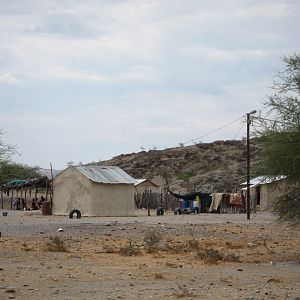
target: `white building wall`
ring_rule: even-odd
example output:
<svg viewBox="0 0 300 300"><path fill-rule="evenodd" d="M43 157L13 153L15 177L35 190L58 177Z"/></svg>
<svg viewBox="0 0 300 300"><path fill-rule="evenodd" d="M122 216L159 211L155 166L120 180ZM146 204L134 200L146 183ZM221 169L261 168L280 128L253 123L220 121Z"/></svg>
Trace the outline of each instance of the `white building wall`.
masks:
<svg viewBox="0 0 300 300"><path fill-rule="evenodd" d="M92 183L92 201L91 208L94 214L100 216L134 216L134 188L133 184L106 184Z"/></svg>
<svg viewBox="0 0 300 300"><path fill-rule="evenodd" d="M272 203L275 198L280 196L287 192L287 184L283 179L282 181L278 181L267 184L261 185L260 188L260 198L261 196L260 209L262 211L270 211L272 208Z"/></svg>
<svg viewBox="0 0 300 300"><path fill-rule="evenodd" d="M54 180L53 207L52 212L55 215L68 215L72 209L78 209L83 216L134 216L134 184L107 184L95 183L90 180L74 167L70 167L57 176Z"/></svg>
<svg viewBox="0 0 300 300"><path fill-rule="evenodd" d="M72 209L78 209L84 215L91 215L92 212L91 207L91 191L90 187L91 185L89 179L82 174L73 167L70 167L57 176L54 180L53 203L52 213L59 215L68 215Z"/></svg>

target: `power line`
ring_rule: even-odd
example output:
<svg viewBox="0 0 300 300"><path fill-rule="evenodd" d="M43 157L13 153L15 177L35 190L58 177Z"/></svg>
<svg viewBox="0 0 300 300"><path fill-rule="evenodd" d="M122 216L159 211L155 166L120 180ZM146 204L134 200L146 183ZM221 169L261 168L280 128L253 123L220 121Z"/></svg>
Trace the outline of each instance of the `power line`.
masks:
<svg viewBox="0 0 300 300"><path fill-rule="evenodd" d="M235 139L241 131L246 123L246 121L242 122L242 125L239 130L236 134L233 139Z"/></svg>
<svg viewBox="0 0 300 300"><path fill-rule="evenodd" d="M211 134L223 129L228 126L233 124L234 123L241 120L241 119L245 117L243 116L237 119L226 124L221 127L217 128L216 129L209 132L201 136L187 141L183 143L180 143L184 145L198 140Z"/></svg>
<svg viewBox="0 0 300 300"><path fill-rule="evenodd" d="M284 124L290 125L290 123L281 121L275 120L270 119L261 117L254 116L251 118L256 119L263 120L273 122Z"/></svg>

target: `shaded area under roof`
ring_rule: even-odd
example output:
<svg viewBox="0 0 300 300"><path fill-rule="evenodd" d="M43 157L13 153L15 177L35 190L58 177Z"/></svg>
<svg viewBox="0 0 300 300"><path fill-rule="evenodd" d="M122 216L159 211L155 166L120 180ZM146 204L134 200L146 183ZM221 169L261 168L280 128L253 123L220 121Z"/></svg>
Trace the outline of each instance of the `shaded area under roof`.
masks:
<svg viewBox="0 0 300 300"><path fill-rule="evenodd" d="M178 194L174 193L169 190L167 190L171 193L170 194L177 198L181 199L190 200L195 200L197 195L198 196L200 197L200 199L206 198L210 198L210 193L196 192L188 194Z"/></svg>
<svg viewBox="0 0 300 300"><path fill-rule="evenodd" d="M50 181L46 176L44 177L31 179L23 180L15 179L10 181L5 184L1 185L0 189L1 188L3 190L17 189L28 188L37 188L39 187L46 188Z"/></svg>
<svg viewBox="0 0 300 300"><path fill-rule="evenodd" d="M116 166L77 166L75 168L92 181L97 183L116 184L135 184L136 182L137 181L124 171L118 167Z"/></svg>

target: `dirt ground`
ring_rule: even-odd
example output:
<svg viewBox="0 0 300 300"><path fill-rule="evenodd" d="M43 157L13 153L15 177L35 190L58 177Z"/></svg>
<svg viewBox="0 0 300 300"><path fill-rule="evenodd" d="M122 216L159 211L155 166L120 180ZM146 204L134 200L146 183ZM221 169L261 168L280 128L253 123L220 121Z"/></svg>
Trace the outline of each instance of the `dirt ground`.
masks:
<svg viewBox="0 0 300 300"><path fill-rule="evenodd" d="M8 211L8 217L0 216L0 254L0 299L181 299L300 299L300 228L284 223L280 223L269 213L259 213L252 215L250 222L244 214L207 214L174 216L171 211L163 216L155 216L154 211L149 218L146 211L140 210L135 217L69 219L61 216L43 216L39 213Z"/></svg>

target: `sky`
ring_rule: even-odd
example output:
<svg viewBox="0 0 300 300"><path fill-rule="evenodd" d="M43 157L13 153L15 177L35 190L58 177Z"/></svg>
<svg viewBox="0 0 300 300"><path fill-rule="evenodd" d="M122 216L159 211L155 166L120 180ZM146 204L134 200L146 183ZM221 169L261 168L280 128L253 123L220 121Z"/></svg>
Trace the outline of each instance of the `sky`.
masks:
<svg viewBox="0 0 300 300"><path fill-rule="evenodd" d="M244 115L253 109L262 110L267 96L273 93L271 87L275 73L283 69L282 56L300 52L300 0L82 0L0 0L0 128L6 132L2 137L5 141L16 146L19 153L12 158L15 162L47 168L52 164L54 169L63 169L69 161L85 163L109 159L117 155L152 149L164 149L178 146L180 142L188 145L198 142L211 142L216 140L239 139L245 136ZM229 124L221 130L215 130Z"/></svg>

